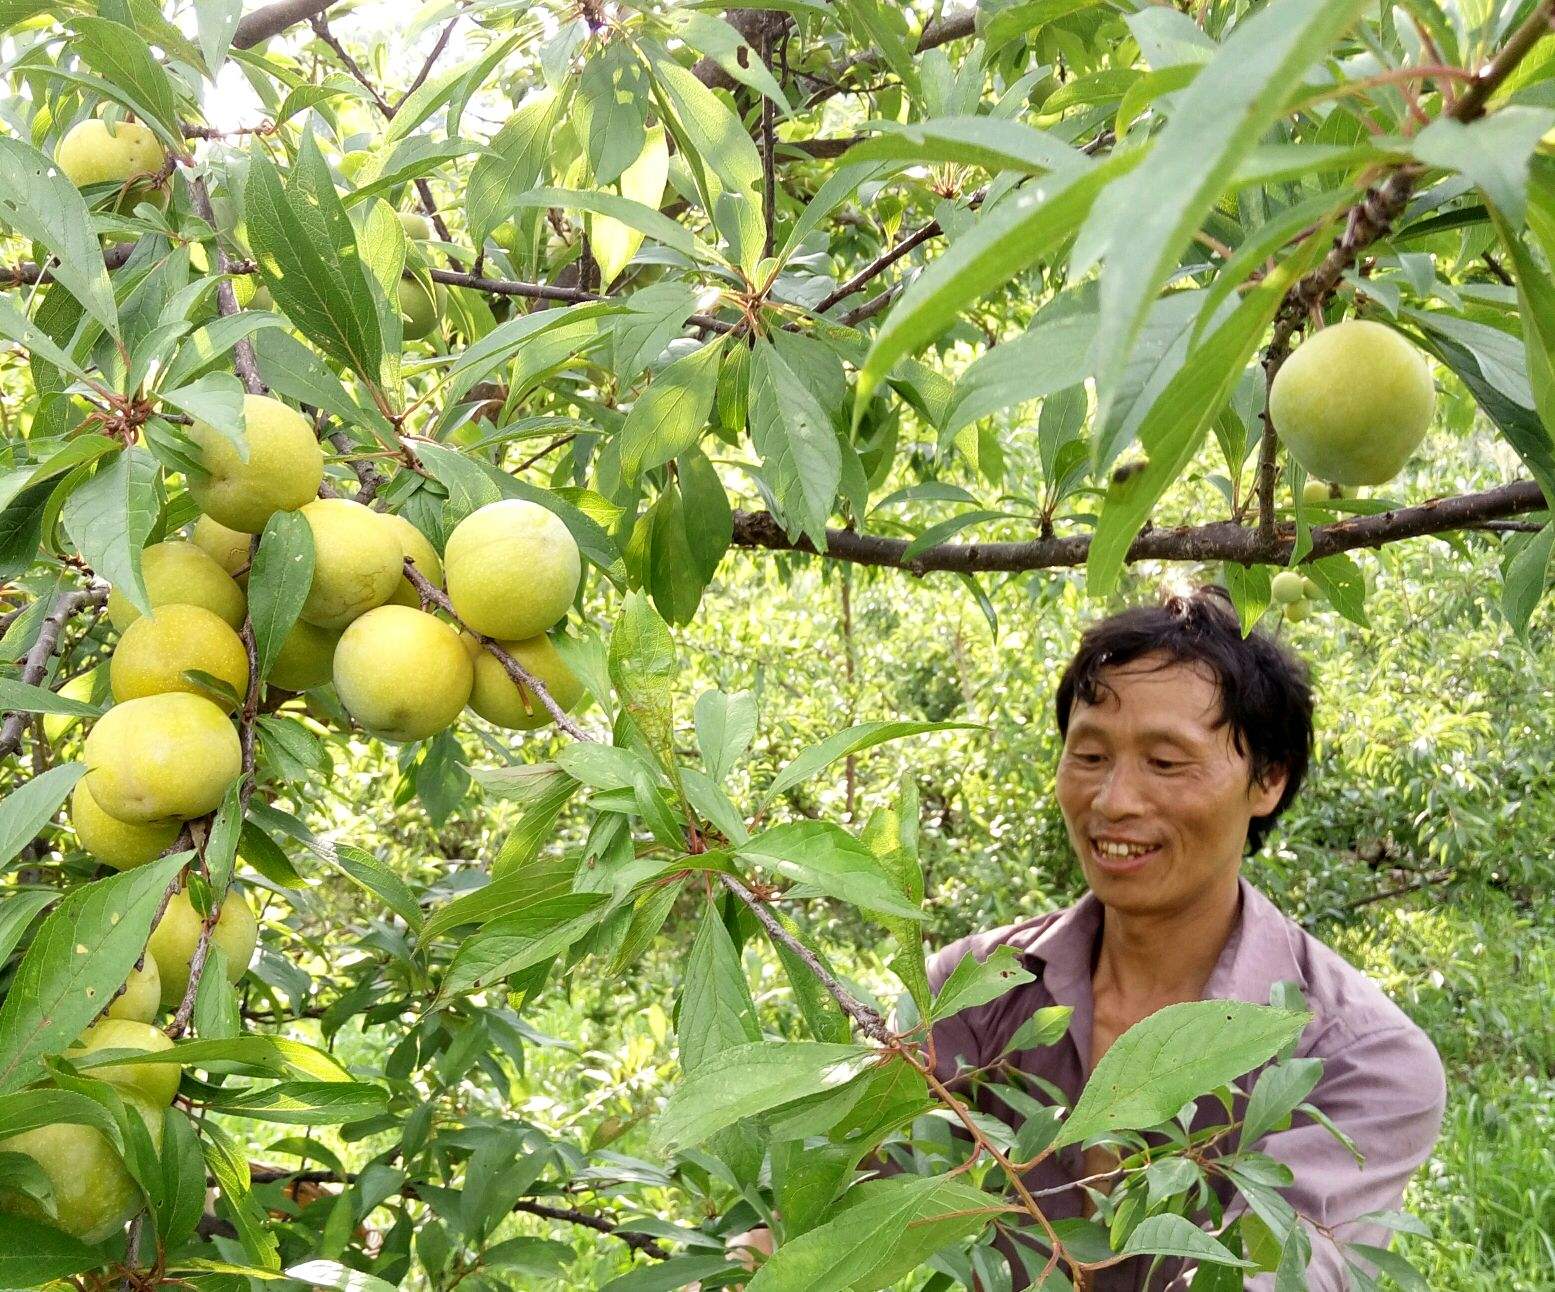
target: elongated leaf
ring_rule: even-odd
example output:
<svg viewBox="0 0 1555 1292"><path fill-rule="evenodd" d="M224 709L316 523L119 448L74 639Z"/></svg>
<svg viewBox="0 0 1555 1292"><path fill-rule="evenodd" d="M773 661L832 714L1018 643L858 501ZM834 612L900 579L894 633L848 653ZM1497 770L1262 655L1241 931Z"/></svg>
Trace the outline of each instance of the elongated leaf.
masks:
<svg viewBox="0 0 1555 1292"><path fill-rule="evenodd" d="M953 400L942 427L941 444L953 438L959 430L993 412L1072 387L1090 375L1090 351L1095 336L1096 316L1090 312L1078 312L1044 321L1040 318L1025 334L992 348L966 369L956 384Z"/></svg>
<svg viewBox="0 0 1555 1292"><path fill-rule="evenodd" d="M1310 1014L1233 1001L1200 1001L1168 1006L1129 1028L1098 1062L1073 1111L1061 1125L1053 1147L1077 1143L1108 1130L1144 1129L1173 1117L1186 1103L1244 1074L1268 1060L1303 1030Z"/></svg>
<svg viewBox="0 0 1555 1292"><path fill-rule="evenodd" d="M47 248L57 258L51 274L105 330L119 336L118 314L100 246L91 225L91 216L80 192L43 153L14 138L0 136L0 221L18 234Z"/></svg>
<svg viewBox="0 0 1555 1292"><path fill-rule="evenodd" d="M288 633L292 630L312 584L315 554L311 527L299 512L275 511L266 522L253 562L248 581L248 602L259 675L265 676L274 662Z"/></svg>
<svg viewBox="0 0 1555 1292"><path fill-rule="evenodd" d="M979 219L914 281L882 323L859 374L852 421L857 427L874 392L902 357L916 352L949 327L966 306L992 292L1048 253L1075 231L1104 187L1138 163L1141 154L1134 152L1095 165L1076 168L1035 180L980 215Z"/></svg>
<svg viewBox="0 0 1555 1292"><path fill-rule="evenodd" d="M51 890L35 889L18 889L8 893L0 903L0 964L4 963L18 944L37 915L59 898L59 894Z"/></svg>
<svg viewBox="0 0 1555 1292"><path fill-rule="evenodd" d="M1287 0L1258 10L1239 23L1214 58L1178 96L1176 106L1144 164L1109 190L1091 218L1106 232L1090 245L1093 256L1103 250L1097 343L1098 420L1106 419L1126 354L1164 278L1192 234L1224 190L1241 157L1257 143L1306 72L1352 24L1362 8L1362 0ZM1146 208L1152 215L1140 223L1133 215Z"/></svg>
<svg viewBox="0 0 1555 1292"><path fill-rule="evenodd" d="M771 828L750 839L737 850L738 857L764 865L827 894L871 912L911 920L926 918L920 908L900 895L872 851L835 824L819 821L799 821Z"/></svg>
<svg viewBox="0 0 1555 1292"><path fill-rule="evenodd" d="M110 1001L142 953L163 894L190 854L179 853L76 888L63 899L45 920L23 958L0 1010L0 1094L23 1086L42 1073L42 1056L63 1051Z"/></svg>
<svg viewBox="0 0 1555 1292"><path fill-rule="evenodd" d="M492 984L557 955L578 941L599 922L609 895L599 893L576 893L552 898L489 923L460 947L439 988L439 1001Z"/></svg>
<svg viewBox="0 0 1555 1292"><path fill-rule="evenodd" d="M111 1067L138 1062L166 1064L212 1070L231 1064L260 1073L328 1083L353 1081L350 1074L334 1057L312 1045L285 1037L254 1034L224 1039L181 1041L169 1049L124 1058L99 1060L96 1053L81 1057L77 1062L81 1068Z"/></svg>
<svg viewBox="0 0 1555 1292"><path fill-rule="evenodd" d="M961 1178L940 1177L924 1179L894 1178L868 1181L849 1192L834 1219L781 1245L748 1283L748 1292L837 1292L870 1292L890 1286L915 1270L939 1249L983 1231L996 1216L1014 1208Z"/></svg>
<svg viewBox="0 0 1555 1292"><path fill-rule="evenodd" d="M213 1111L281 1124L318 1125L340 1125L375 1117L387 1111L388 1095L381 1087L359 1082L335 1082L283 1081L254 1089L241 1091L226 1089L219 1095L206 1100L206 1107Z"/></svg>
<svg viewBox="0 0 1555 1292"><path fill-rule="evenodd" d="M100 17L77 17L71 21L78 35L72 46L86 64L106 80L134 98L149 127L157 128L166 143L180 143L177 100L170 77L141 36L123 23Z"/></svg>
<svg viewBox="0 0 1555 1292"><path fill-rule="evenodd" d="M1249 1269L1256 1268L1255 1263L1237 1257L1202 1229L1180 1215L1162 1214L1146 1218L1130 1234L1122 1249L1126 1254L1148 1254L1172 1256L1213 1264Z"/></svg>
<svg viewBox="0 0 1555 1292"><path fill-rule="evenodd" d="M986 116L951 116L911 124L875 123L887 133L863 141L847 151L846 162L889 160L948 162L963 165L977 165L993 172L1008 170L1034 174L1086 169L1090 163L1087 156L1055 136L1017 121L999 120Z"/></svg>
<svg viewBox="0 0 1555 1292"><path fill-rule="evenodd" d="M744 690L730 694L717 690L709 690L698 697L695 708L695 722L698 744L707 772L717 780L722 780L748 748L756 732L757 710L755 698L752 692Z"/></svg>
<svg viewBox="0 0 1555 1292"><path fill-rule="evenodd" d="M763 1041L733 1046L708 1060L672 1094L652 1131L654 1152L693 1147L714 1133L746 1117L772 1109L796 1099L833 1089L854 1079L879 1057L877 1051L864 1046L802 1041L779 1044Z"/></svg>
<svg viewBox="0 0 1555 1292"><path fill-rule="evenodd" d="M623 477L630 483L643 471L662 465L696 444L706 426L712 410L724 345L721 337L681 357L657 374L632 406L619 434L619 455Z"/></svg>
<svg viewBox="0 0 1555 1292"><path fill-rule="evenodd" d="M983 960L971 955L962 958L942 985L929 1016L934 1021L948 1017L965 1009L988 1003L1020 985L1033 980L1035 976L1017 964L1013 948L1001 946Z"/></svg>
<svg viewBox="0 0 1555 1292"><path fill-rule="evenodd" d="M0 1213L0 1281L10 1288L37 1287L103 1266L109 1259L105 1248L90 1246L42 1221L8 1213Z"/></svg>
<svg viewBox="0 0 1555 1292"><path fill-rule="evenodd" d="M42 831L86 770L85 765L78 762L71 762L51 768L14 789L0 804L0 866L6 865Z"/></svg>
<svg viewBox="0 0 1555 1292"><path fill-rule="evenodd" d="M147 451L130 447L99 467L91 479L71 492L60 515L67 533L85 561L145 614L151 610L141 575L141 552L159 511L156 487L159 466Z"/></svg>
<svg viewBox="0 0 1555 1292"><path fill-rule="evenodd" d="M750 381L750 434L777 498L779 513L790 533L803 531L822 552L826 547L826 521L832 512L843 471L842 453L832 421L812 391L772 343L763 341L753 351Z"/></svg>
<svg viewBox="0 0 1555 1292"><path fill-rule="evenodd" d="M264 1270L276 1270L280 1267L278 1238L271 1230L268 1216L252 1195L249 1165L244 1151L218 1123L209 1120L203 1128L200 1143L213 1179L219 1190L222 1208L237 1229L239 1238L249 1259Z"/></svg>
<svg viewBox="0 0 1555 1292"><path fill-rule="evenodd" d="M763 795L762 804L767 803L783 792L815 775L835 761L889 741L936 731L975 728L980 724L951 722L874 721L856 725L828 737L806 749L781 770Z"/></svg>

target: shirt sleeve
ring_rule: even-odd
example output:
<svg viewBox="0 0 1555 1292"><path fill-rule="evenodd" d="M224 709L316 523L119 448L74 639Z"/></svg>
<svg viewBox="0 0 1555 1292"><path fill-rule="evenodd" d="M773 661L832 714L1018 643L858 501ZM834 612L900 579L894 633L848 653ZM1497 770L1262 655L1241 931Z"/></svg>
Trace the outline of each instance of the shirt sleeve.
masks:
<svg viewBox="0 0 1555 1292"><path fill-rule="evenodd" d="M1323 1056L1324 1073L1308 1100L1352 1138L1365 1159L1361 1165L1326 1128L1296 1113L1293 1128L1265 1135L1255 1147L1291 1168L1295 1182L1281 1192L1302 1218L1313 1248L1307 1277L1310 1292L1343 1292L1351 1286L1345 1260L1335 1240L1387 1247L1391 1232L1386 1227L1357 1219L1371 1212L1398 1209L1409 1177L1430 1154L1440 1131L1445 1103L1445 1077L1436 1049L1421 1030L1412 1026L1386 1029L1354 1040L1334 1054ZM1246 1281L1247 1292L1274 1292L1274 1274L1259 1274ZM1169 1292L1187 1292L1193 1271L1189 1266L1170 1286ZM1238 1196L1227 1209L1227 1221L1248 1209Z"/></svg>

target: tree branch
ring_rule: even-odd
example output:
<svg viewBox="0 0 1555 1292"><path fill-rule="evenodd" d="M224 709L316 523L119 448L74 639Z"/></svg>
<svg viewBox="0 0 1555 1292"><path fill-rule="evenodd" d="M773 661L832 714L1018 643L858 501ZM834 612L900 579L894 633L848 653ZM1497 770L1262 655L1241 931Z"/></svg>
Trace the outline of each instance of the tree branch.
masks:
<svg viewBox="0 0 1555 1292"><path fill-rule="evenodd" d="M458 627L477 639L483 647L499 661L513 682L538 697L561 729L574 739L587 742L595 739L572 720L540 681L506 651L496 639L474 631L460 619L446 593L428 580L416 567L413 560L407 556L404 566L405 576L416 590L424 605L435 605L451 618Z"/></svg>
<svg viewBox="0 0 1555 1292"><path fill-rule="evenodd" d="M38 635L24 659L19 680L34 687L40 684L47 670L49 661L59 648L65 623L76 614L90 607L99 607L106 603L108 589L104 585L84 589L68 589L60 593L41 624ZM13 754L19 746L29 715L18 711L10 713L0 727L0 759Z"/></svg>
<svg viewBox="0 0 1555 1292"><path fill-rule="evenodd" d="M907 559L908 541L838 529L827 529L827 551L819 554L807 536L791 540L771 513L735 511L734 546L810 553L859 564L901 569L918 576L935 570L960 573L1005 572L1084 566L1092 539L1088 536L1046 538L1011 542L938 544ZM1548 504L1534 481L1518 481L1483 492L1440 498L1416 505L1313 527L1306 563L1339 552L1380 546L1400 540L1477 527L1481 522L1543 510ZM1280 526L1270 541L1256 529L1230 522L1216 522L1202 526L1152 530L1139 534L1125 560L1228 561L1244 564L1287 564L1297 539L1293 526Z"/></svg>
<svg viewBox="0 0 1555 1292"><path fill-rule="evenodd" d="M281 0L246 15L237 23L231 46L236 49L248 49L284 31L290 27L330 8L338 0Z"/></svg>

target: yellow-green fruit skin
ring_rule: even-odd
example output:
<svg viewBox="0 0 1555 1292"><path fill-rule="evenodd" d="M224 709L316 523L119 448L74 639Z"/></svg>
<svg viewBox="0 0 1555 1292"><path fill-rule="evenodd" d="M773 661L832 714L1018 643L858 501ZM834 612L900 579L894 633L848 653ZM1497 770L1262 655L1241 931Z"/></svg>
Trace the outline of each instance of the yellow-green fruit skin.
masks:
<svg viewBox="0 0 1555 1292"><path fill-rule="evenodd" d="M300 617L320 627L339 630L370 609L383 604L393 595L403 577L403 551L400 538L379 513L349 499L318 499L300 509L311 528L315 550L314 577Z"/></svg>
<svg viewBox="0 0 1555 1292"><path fill-rule="evenodd" d="M405 341L419 340L430 334L438 325L446 309L447 293L442 283L434 281L432 293L419 281L411 277L402 277L398 285L398 301L402 316L402 334Z"/></svg>
<svg viewBox="0 0 1555 1292"><path fill-rule="evenodd" d="M413 211L400 211L398 217L405 233L408 238L425 241L433 235L433 227L429 219L423 214Z"/></svg>
<svg viewBox="0 0 1555 1292"><path fill-rule="evenodd" d="M179 540L170 540L147 547L142 553L142 576L152 608L169 604L193 604L210 610L235 629L241 627L246 609L245 595L228 573L207 553L192 543ZM142 614L119 589L111 589L107 604L110 622L122 632Z"/></svg>
<svg viewBox="0 0 1555 1292"><path fill-rule="evenodd" d="M1383 324L1362 320L1350 320L1326 328L1309 337L1281 366L1270 388L1269 409L1275 428L1294 458L1314 476L1343 485L1379 485L1395 477L1424 437L1434 410L1435 392L1426 358L1407 340Z"/></svg>
<svg viewBox="0 0 1555 1292"><path fill-rule="evenodd" d="M0 1152L22 1153L36 1160L50 1180L57 1214L51 1218L33 1198L0 1186L0 1211L48 1223L89 1244L104 1241L122 1229L143 1207L143 1197L110 1141L97 1129L74 1123L53 1123L0 1140ZM161 1151L164 1110L132 1096L125 1101L143 1119L155 1150Z"/></svg>
<svg viewBox="0 0 1555 1292"><path fill-rule="evenodd" d="M441 587L443 574L441 561L433 545L417 527L402 516L386 513L383 518L400 538L404 556L412 559L418 572L435 585ZM408 578L402 577L391 603L419 609L421 604L419 596Z"/></svg>
<svg viewBox="0 0 1555 1292"><path fill-rule="evenodd" d="M174 820L134 823L120 820L106 812L98 805L88 786L87 777L77 782L72 792L70 807L71 823L81 847L98 861L122 871L144 864L163 854L173 843L179 833L179 822Z"/></svg>
<svg viewBox="0 0 1555 1292"><path fill-rule="evenodd" d="M477 715L497 725L513 730L534 730L553 722L552 714L537 697L511 679L500 661L467 633L462 639L472 657L475 673L470 706ZM533 638L499 643L510 656L539 681L564 710L570 710L582 696L583 688L576 676L566 665L547 636L542 634Z"/></svg>
<svg viewBox="0 0 1555 1292"><path fill-rule="evenodd" d="M165 159L164 150L152 131L139 122L120 121L112 127L100 119L88 119L72 127L60 141L54 158L60 169L77 188L104 182L122 183L134 175L154 175L161 170Z"/></svg>
<svg viewBox="0 0 1555 1292"><path fill-rule="evenodd" d="M106 1018L149 1023L156 1017L160 1004L160 978L155 958L147 953L139 967L132 968L123 991L116 995L106 1011Z"/></svg>
<svg viewBox="0 0 1555 1292"><path fill-rule="evenodd" d="M1308 504L1321 503L1327 503L1331 501L1330 489L1327 483L1317 480L1307 480L1303 488L1303 501Z"/></svg>
<svg viewBox="0 0 1555 1292"><path fill-rule="evenodd" d="M188 985L191 959L198 943L201 919L184 890L180 890L171 900L148 940L148 950L158 965L162 1006L173 1010L181 1002ZM234 889L227 893L211 936L211 945L222 950L226 958L227 978L235 985L247 970L257 944L257 921L245 899Z"/></svg>
<svg viewBox="0 0 1555 1292"><path fill-rule="evenodd" d="M179 1069L175 1064L137 1063L86 1069L91 1076L117 1086L126 1093L136 1095L155 1106L164 1107L171 1104L179 1086ZM101 1050L124 1049L153 1053L171 1049L173 1043L163 1032L146 1022L110 1018L101 1021L88 1030L77 1047L67 1051L66 1057L72 1059Z"/></svg>
<svg viewBox="0 0 1555 1292"><path fill-rule="evenodd" d="M99 670L95 668L71 678L57 690L61 697L83 703L93 704ZM43 714L43 722L45 737L50 744L57 744L70 729L82 720L79 714Z"/></svg>
<svg viewBox="0 0 1555 1292"><path fill-rule="evenodd" d="M251 550L252 534L226 527L208 515L200 515L191 534L191 541L214 560L221 568L241 586L246 582Z"/></svg>
<svg viewBox="0 0 1555 1292"><path fill-rule="evenodd" d="M1284 605L1289 605L1301 600L1304 596L1303 576L1296 572L1287 570L1275 575L1271 582L1271 594L1275 602Z"/></svg>
<svg viewBox="0 0 1555 1292"><path fill-rule="evenodd" d="M336 692L352 718L371 734L387 741L405 741L427 738L451 726L469 701L473 682L473 666L456 630L429 613L398 605L386 605L367 612L348 627L342 635L334 656L333 675Z"/></svg>
<svg viewBox="0 0 1555 1292"><path fill-rule="evenodd" d="M98 807L122 821L141 824L172 819L187 820L214 811L242 769L237 731L220 708L201 696L175 692L129 700L113 707L97 721L83 744L83 759L89 769L84 779Z"/></svg>
<svg viewBox="0 0 1555 1292"><path fill-rule="evenodd" d="M248 690L249 668L246 651L237 633L216 614L199 606L174 604L155 608L150 616L141 616L124 631L110 661L110 680L116 702L172 692L183 692L203 696L230 713ZM228 684L230 695L188 680L183 674L191 669L206 674Z"/></svg>
<svg viewBox="0 0 1555 1292"><path fill-rule="evenodd" d="M279 510L295 510L316 498L323 477L324 455L306 417L283 403L267 396L249 394L244 396L245 432L249 458L244 462L231 438L205 423L195 420L188 433L199 449L204 473L190 476L189 489L203 512L230 529L259 534L270 516Z"/></svg>
<svg viewBox="0 0 1555 1292"><path fill-rule="evenodd" d="M272 685L287 691L302 692L329 682L332 674L333 655L340 636L339 632L319 627L299 619L285 637L269 670L268 679Z"/></svg>
<svg viewBox="0 0 1555 1292"><path fill-rule="evenodd" d="M1309 617L1312 607L1311 602L1303 599L1284 606L1283 612L1286 619L1292 622L1300 622Z"/></svg>
<svg viewBox="0 0 1555 1292"><path fill-rule="evenodd" d="M582 577L579 549L563 521L551 511L527 500L506 499L479 508L460 522L449 536L444 555L446 586L455 612L469 629L500 640L523 640L545 633L567 613Z"/></svg>

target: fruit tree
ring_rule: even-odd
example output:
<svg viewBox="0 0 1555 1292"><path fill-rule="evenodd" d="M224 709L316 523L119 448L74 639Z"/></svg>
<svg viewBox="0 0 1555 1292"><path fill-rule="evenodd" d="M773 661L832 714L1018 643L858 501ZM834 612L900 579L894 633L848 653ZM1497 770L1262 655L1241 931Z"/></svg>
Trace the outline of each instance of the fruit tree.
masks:
<svg viewBox="0 0 1555 1292"><path fill-rule="evenodd" d="M579 1232L620 1251L620 1290L741 1284L755 1291L1001 1285L995 1235L1017 1235L1041 1286L1063 1289L1124 1258L1188 1260L1214 1289L1263 1270L1304 1288L1309 1235L1253 1141L1310 1110L1313 1071L1285 1059L1306 1018L1300 1000L1171 1006L1120 1039L1072 1109L1006 1083L1014 1126L973 1112L934 1072L929 1025L1001 994L1027 974L1006 952L931 986L925 968L916 786L859 821L790 813L788 792L881 744L953 726L873 715L807 747L762 785L743 771L759 722L750 692L685 694L675 644L729 555L898 578L955 576L990 615L995 584L1076 585L1104 600L1137 562L1224 582L1246 627L1364 619L1374 550L1432 534L1498 554L1507 619L1523 632L1551 574L1555 429L1555 0L1488 6L1325 0L776 1L725 10L673 0L358 0L14 0L0 5L7 89L0 149L0 708L0 1270L8 1286L540 1287L565 1282ZM682 975L658 985L678 1043L674 1088L639 1112L641 1154L616 1149L631 1121L545 1129L516 1101L527 1054L553 1043L526 1017L578 975L624 976L660 941L675 941ZM357 844L349 824L410 806L505 829L490 847L410 876ZM1017 1166L1083 1141L1112 1144L1124 1170L1092 1218L1053 1223ZM886 942L897 983L882 997L835 971L825 942L849 927ZM1445 445L1490 426L1503 444L1500 484L1466 493ZM747 968L764 957L780 968L792 1029L762 1027ZM722 1243L758 1223L776 1245L753 1276ZM399 778L336 774L346 751L384 746ZM1218 1094L1227 1115L1206 1143L1178 1113ZM1376 1249L1351 1254L1359 1280L1410 1272ZM1051 1044L1065 1017L1025 1024L1011 1048ZM353 892L350 918L320 918L323 886Z"/></svg>

